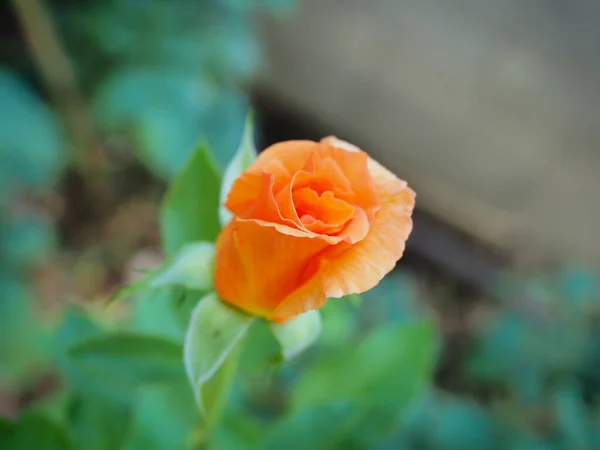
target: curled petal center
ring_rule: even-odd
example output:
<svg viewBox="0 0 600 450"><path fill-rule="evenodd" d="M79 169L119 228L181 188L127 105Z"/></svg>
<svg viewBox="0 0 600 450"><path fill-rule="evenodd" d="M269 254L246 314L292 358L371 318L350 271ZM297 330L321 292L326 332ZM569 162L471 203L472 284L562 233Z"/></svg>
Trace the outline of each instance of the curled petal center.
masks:
<svg viewBox="0 0 600 450"><path fill-rule="evenodd" d="M332 191L328 190L320 194L310 188L302 188L293 191L293 200L296 211L301 221L310 229L312 225L322 229L329 228L329 232L339 231L348 221L353 216L355 208L345 201L335 197Z"/></svg>

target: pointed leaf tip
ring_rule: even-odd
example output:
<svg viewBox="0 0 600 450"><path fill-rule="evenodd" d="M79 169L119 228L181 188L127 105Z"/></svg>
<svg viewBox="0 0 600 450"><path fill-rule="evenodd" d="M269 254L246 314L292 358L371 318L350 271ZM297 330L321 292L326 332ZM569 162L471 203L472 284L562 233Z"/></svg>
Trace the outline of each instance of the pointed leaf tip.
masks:
<svg viewBox="0 0 600 450"><path fill-rule="evenodd" d="M169 256L175 255L184 244L195 241L214 241L220 229L218 217L219 203L219 190L221 183L221 176L213 160L207 144L200 144L190 158L181 172L173 181L161 205L160 222L161 235L164 252Z"/></svg>
<svg viewBox="0 0 600 450"><path fill-rule="evenodd" d="M213 288L214 280L214 267L215 247L212 242L199 241L186 244L182 246L177 255L142 279L121 289L110 297L109 303L146 291L150 291L164 287L177 285L190 289L205 292Z"/></svg>
<svg viewBox="0 0 600 450"><path fill-rule="evenodd" d="M252 111L249 111L246 118L242 139L238 150L229 163L225 171L221 187L220 196L219 218L221 226L225 226L231 219L232 215L224 206L228 194L234 182L241 174L245 170L250 166L257 156L257 151L254 142L254 115Z"/></svg>

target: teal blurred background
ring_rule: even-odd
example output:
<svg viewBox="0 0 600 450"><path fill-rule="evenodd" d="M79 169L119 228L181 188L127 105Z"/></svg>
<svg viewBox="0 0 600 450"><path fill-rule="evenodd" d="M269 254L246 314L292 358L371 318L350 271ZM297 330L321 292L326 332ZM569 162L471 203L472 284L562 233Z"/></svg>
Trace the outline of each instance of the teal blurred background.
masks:
<svg viewBox="0 0 600 450"><path fill-rule="evenodd" d="M158 249L157 208L168 183L182 167L199 138L208 142L221 169L237 150L248 108L257 110L257 140L262 147L277 140L338 134L363 146L415 186L419 195L414 234L401 263L379 286L360 298L332 301L323 309L323 333L317 345L297 360L281 366L274 362L275 343L263 327L254 328L212 449L474 449L559 450L600 449L600 283L595 233L597 180L588 173L596 160L597 92L587 80L599 74L593 2L537 2L522 10L516 1L502 7L459 2L467 11L428 1L415 6L407 2L335 2L320 10L321 2L294 0L101 0L64 1L16 0L0 5L0 437L18 434L19 449L152 449L195 448L197 417L186 382L167 386L132 386L124 379L114 385L79 371L64 355L66 347L77 338L125 324L141 331L179 339L182 319L165 294L108 309L102 302L140 268L155 267L162 259ZM508 59L486 72L472 62L500 54ZM577 120L539 112L562 106ZM525 30L508 47L502 47L510 30ZM558 195L543 183L553 179L563 188ZM552 80L539 76L541 68L554 68ZM458 101L478 97L477 108ZM564 46L548 57L553 41ZM556 142L557 154L540 151ZM496 17L495 28L485 29L490 17ZM461 28L467 36L452 42ZM394 75L395 87L381 73Z"/></svg>

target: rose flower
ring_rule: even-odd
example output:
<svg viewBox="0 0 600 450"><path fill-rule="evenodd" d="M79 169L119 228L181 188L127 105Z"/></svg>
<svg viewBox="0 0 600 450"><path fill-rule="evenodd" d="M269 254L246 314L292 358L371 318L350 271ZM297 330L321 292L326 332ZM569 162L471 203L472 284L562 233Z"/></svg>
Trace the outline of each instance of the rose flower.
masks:
<svg viewBox="0 0 600 450"><path fill-rule="evenodd" d="M322 307L328 299L371 290L392 269L403 254L405 243L412 229L412 214L416 194L401 180L356 147L334 137L327 137L320 142L304 141L289 141L276 144L263 151L256 160L231 186L225 205L234 217L223 229L217 240L216 250L215 287L221 299L249 313L281 323L301 313Z"/></svg>

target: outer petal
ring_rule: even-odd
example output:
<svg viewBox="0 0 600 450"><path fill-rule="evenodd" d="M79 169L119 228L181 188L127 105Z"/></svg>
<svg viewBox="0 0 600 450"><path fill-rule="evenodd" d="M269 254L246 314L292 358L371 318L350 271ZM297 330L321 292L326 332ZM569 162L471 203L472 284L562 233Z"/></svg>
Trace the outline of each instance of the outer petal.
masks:
<svg viewBox="0 0 600 450"><path fill-rule="evenodd" d="M216 244L216 257L215 288L222 299L254 315L269 317L277 305L304 282L304 274L308 266L325 249L331 246L327 241L318 237L308 237L305 233L285 226L258 221L234 219L221 231Z"/></svg>
<svg viewBox="0 0 600 450"><path fill-rule="evenodd" d="M320 144L312 141L301 140L295 141L288 141L275 144L269 147L260 153L255 161L247 170L253 173L259 173L264 172L271 173L274 177L274 193L276 193L282 188L289 183L293 174L303 169L311 155L315 150L320 148ZM235 186L235 182L231 189L233 190Z"/></svg>
<svg viewBox="0 0 600 450"><path fill-rule="evenodd" d="M319 308L325 303L327 298L337 298L345 295L367 291L376 285L394 266L403 253L406 241L412 229L412 213L415 201L415 193L401 180L375 161L369 158L369 169L382 205L374 218L367 236L361 241L353 245L341 243L328 249L319 256L317 266L309 270L315 274L307 282L292 293L274 310L270 318L275 321L282 322L306 310Z"/></svg>

